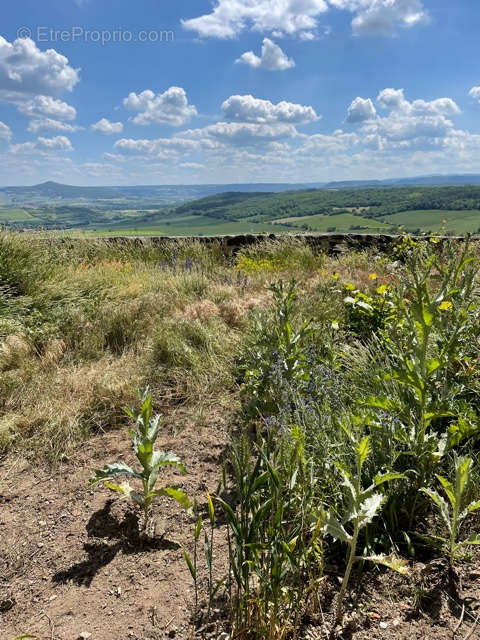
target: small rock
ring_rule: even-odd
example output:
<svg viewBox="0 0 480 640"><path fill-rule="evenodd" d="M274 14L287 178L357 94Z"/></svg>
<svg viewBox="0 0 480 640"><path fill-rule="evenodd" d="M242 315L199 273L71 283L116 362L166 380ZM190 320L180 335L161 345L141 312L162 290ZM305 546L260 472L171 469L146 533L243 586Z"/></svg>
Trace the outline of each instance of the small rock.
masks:
<svg viewBox="0 0 480 640"><path fill-rule="evenodd" d="M42 548L44 547L44 543L40 542L38 542L37 545L38 548Z"/></svg>
<svg viewBox="0 0 480 640"><path fill-rule="evenodd" d="M379 625L380 628L383 629L387 629L389 625L388 624L387 622L380 622Z"/></svg>
<svg viewBox="0 0 480 640"><path fill-rule="evenodd" d="M47 522L43 520L40 520L39 519L38 524L41 527L45 527L47 524Z"/></svg>
<svg viewBox="0 0 480 640"><path fill-rule="evenodd" d="M89 640L92 636L92 634L90 632L84 631L80 633L78 637L78 640Z"/></svg>
<svg viewBox="0 0 480 640"><path fill-rule="evenodd" d="M8 611L14 607L15 603L15 599L12 597L0 601L0 612L4 612Z"/></svg>

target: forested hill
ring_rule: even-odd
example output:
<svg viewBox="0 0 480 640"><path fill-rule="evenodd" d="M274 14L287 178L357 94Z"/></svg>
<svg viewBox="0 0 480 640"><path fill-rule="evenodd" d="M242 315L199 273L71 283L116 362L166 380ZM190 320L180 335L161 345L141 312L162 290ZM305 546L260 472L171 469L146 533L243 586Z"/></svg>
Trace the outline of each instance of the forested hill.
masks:
<svg viewBox="0 0 480 640"><path fill-rule="evenodd" d="M368 218L378 218L402 212L424 210L452 211L480 210L480 186L464 186L460 187L419 187L328 189L321 189L261 194L250 194L231 192L201 199L176 207L175 213L185 215L200 215L230 220L273 221L286 218L310 216L320 214L333 216L352 211Z"/></svg>

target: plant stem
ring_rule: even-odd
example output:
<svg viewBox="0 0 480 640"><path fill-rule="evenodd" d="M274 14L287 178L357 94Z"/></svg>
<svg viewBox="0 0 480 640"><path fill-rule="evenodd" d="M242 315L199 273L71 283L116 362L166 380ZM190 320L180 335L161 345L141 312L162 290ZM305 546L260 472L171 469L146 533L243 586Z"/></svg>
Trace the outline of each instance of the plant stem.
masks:
<svg viewBox="0 0 480 640"><path fill-rule="evenodd" d="M348 584L355 559L355 555L359 532L359 526L357 521L355 521L353 535L349 545L349 555L346 569L337 601L337 608L335 620L335 626L341 624L343 616L343 601Z"/></svg>

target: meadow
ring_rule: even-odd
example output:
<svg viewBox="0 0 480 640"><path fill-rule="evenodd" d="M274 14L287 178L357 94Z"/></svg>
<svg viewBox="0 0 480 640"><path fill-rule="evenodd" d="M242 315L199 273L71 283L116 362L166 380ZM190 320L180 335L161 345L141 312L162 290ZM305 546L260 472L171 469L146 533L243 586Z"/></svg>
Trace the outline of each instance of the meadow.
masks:
<svg viewBox="0 0 480 640"><path fill-rule="evenodd" d="M355 640L415 638L475 638L479 631L480 578L477 550L480 543L479 370L479 244L403 236L385 255L371 249L323 254L296 238L264 239L234 251L218 240L207 244L191 239L141 242L7 233L0 234L0 528L5 540L0 562L0 616L7 637L119 639L202 638L278 639L351 638Z"/></svg>

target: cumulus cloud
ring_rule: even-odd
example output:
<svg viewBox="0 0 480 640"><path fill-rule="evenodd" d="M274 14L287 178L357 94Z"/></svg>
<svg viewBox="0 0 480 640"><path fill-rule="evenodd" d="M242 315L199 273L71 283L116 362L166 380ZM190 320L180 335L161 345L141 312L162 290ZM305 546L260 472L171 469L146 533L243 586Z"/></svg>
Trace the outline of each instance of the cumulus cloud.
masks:
<svg viewBox="0 0 480 640"><path fill-rule="evenodd" d="M295 66L295 62L284 53L280 47L271 40L267 38L265 38L262 45L261 56L257 56L253 51L249 51L242 54L236 61L236 63L243 63L255 68L259 68L272 71L279 71L288 69Z"/></svg>
<svg viewBox="0 0 480 640"><path fill-rule="evenodd" d="M405 98L403 89L386 88L379 93L377 100L380 106L384 108L390 109L394 112L406 115L429 116L439 115L448 116L456 115L460 113L460 109L456 103L450 98L441 98L431 101L427 101L420 99L410 102Z"/></svg>
<svg viewBox="0 0 480 640"><path fill-rule="evenodd" d="M349 105L346 121L352 123L364 122L375 118L376 114L375 106L370 98L365 99L358 97Z"/></svg>
<svg viewBox="0 0 480 640"><path fill-rule="evenodd" d="M92 130L108 135L111 134L120 134L123 130L123 123L119 122L112 122L105 118L101 118L99 121L91 125Z"/></svg>
<svg viewBox="0 0 480 640"><path fill-rule="evenodd" d="M183 27L197 32L201 37L233 38L246 29L250 28L256 31L292 35L311 34L316 29L318 22L318 17L328 9L325 0L218 0L212 12L199 17L182 21Z"/></svg>
<svg viewBox="0 0 480 640"><path fill-rule="evenodd" d="M19 105L19 111L28 117L35 118L45 117L60 120L74 120L76 116L76 111L74 107L61 100L52 98L51 96L39 95Z"/></svg>
<svg viewBox="0 0 480 640"><path fill-rule="evenodd" d="M475 86L471 88L469 92L469 95L480 102L480 86Z"/></svg>
<svg viewBox="0 0 480 640"><path fill-rule="evenodd" d="M198 33L201 37L234 38L247 29L272 34L278 37L286 34L295 35L305 40L318 37L319 17L327 11L329 7L349 11L355 14L352 23L353 32L357 35L369 34L390 35L398 27L411 27L427 21L428 15L421 0L217 0L212 12L190 19L182 20L183 26Z"/></svg>
<svg viewBox="0 0 480 640"><path fill-rule="evenodd" d="M70 140L65 136L60 135L50 138L42 137L38 137L34 143L33 141L11 145L9 146L9 153L22 154L45 153L55 151L73 151L73 147Z"/></svg>
<svg viewBox="0 0 480 640"><path fill-rule="evenodd" d="M134 123L139 125L164 124L177 127L185 124L193 117L197 115L197 111L194 105L189 104L187 95L184 89L180 87L172 86L161 94L156 94L150 90L146 90L138 94L131 92L128 97L123 100L123 104L128 110L137 111L138 113L133 119Z"/></svg>
<svg viewBox="0 0 480 640"><path fill-rule="evenodd" d="M255 98L251 95L234 95L225 100L222 105L222 112L227 120L236 122L259 123L285 123L297 125L313 122L319 119L313 107L282 101L275 105L271 101Z"/></svg>
<svg viewBox="0 0 480 640"><path fill-rule="evenodd" d="M60 135L50 138L38 137L37 142L37 147L53 150L69 151L74 150L70 140L65 136Z"/></svg>
<svg viewBox="0 0 480 640"><path fill-rule="evenodd" d="M4 123L0 121L0 140L8 140L12 137L12 133L9 127Z"/></svg>
<svg viewBox="0 0 480 640"><path fill-rule="evenodd" d="M65 91L71 91L79 80L79 70L70 66L68 59L53 49L42 51L38 48L34 41L29 38L22 39L18 38L12 44L0 35L0 99L4 101L15 102L37 94L44 96L54 96Z"/></svg>
<svg viewBox="0 0 480 640"><path fill-rule="evenodd" d="M372 101L357 98L349 107L347 121L362 123L361 131L364 135L363 144L370 148L379 150L392 149L403 149L419 147L429 148L441 146L454 130L453 122L449 118L460 113L458 105L451 98L440 98L430 101L419 99L412 101L407 100L403 89L386 88L377 95L377 103L384 110L390 112L382 117L378 116ZM364 117L364 113L368 113L368 117Z"/></svg>
<svg viewBox="0 0 480 640"><path fill-rule="evenodd" d="M220 122L213 125L210 125L202 129L185 132L185 135L203 139L208 138L212 138L236 146L247 146L287 138L292 138L297 135L297 131L293 125L281 123L269 124L262 124L246 122Z"/></svg>
<svg viewBox="0 0 480 640"><path fill-rule="evenodd" d="M428 15L421 0L329 0L330 4L336 8L350 11L356 14L352 22L353 33L357 35L389 35L395 32L397 26L408 28L428 21Z"/></svg>
<svg viewBox="0 0 480 640"><path fill-rule="evenodd" d="M37 133L41 131L54 131L73 132L78 131L81 127L67 123L48 118L43 118L41 119L35 119L30 122L27 130L33 133Z"/></svg>

